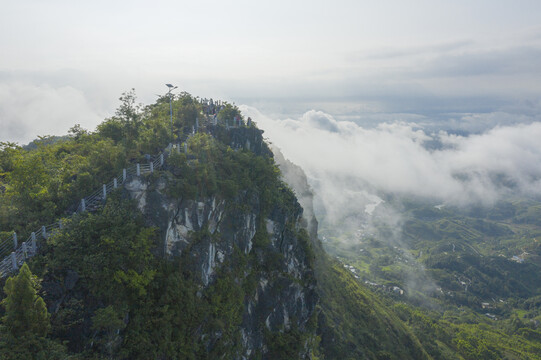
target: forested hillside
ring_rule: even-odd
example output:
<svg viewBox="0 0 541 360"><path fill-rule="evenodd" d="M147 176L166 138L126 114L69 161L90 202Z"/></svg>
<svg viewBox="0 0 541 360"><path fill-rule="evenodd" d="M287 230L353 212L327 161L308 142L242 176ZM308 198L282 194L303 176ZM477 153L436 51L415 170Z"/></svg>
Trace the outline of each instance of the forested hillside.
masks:
<svg viewBox="0 0 541 360"><path fill-rule="evenodd" d="M324 227L321 232L325 240L325 248L340 260L347 271L392 306L396 314L411 327L429 354L435 358L496 359L539 359L541 352L540 310L541 282L539 207L539 201L513 196L491 205L461 207L443 206L425 199L402 198L389 196L381 207L374 212L372 225L363 227L361 221L358 228L340 232L340 227ZM401 209L402 224L389 225L384 212L391 207Z"/></svg>
<svg viewBox="0 0 541 360"><path fill-rule="evenodd" d="M337 276L321 251L317 238L303 229L302 210L293 193L283 181L260 131L251 120L242 118L237 108L222 102L201 101L184 92L173 99L173 124L168 117L168 98L161 98L154 104L144 107L136 103L135 92L124 93L115 116L106 120L92 132L75 125L66 137L43 137L24 147L3 142L0 154L0 239L10 239L15 231L21 239L40 226L61 220L63 226L38 242L38 252L6 281L10 273L3 274L3 310L0 351L4 359L53 358L95 359L100 358L137 359L255 359L332 358L344 354L343 333L362 339L351 343L357 348L349 357L361 354L366 358L415 358L424 352L415 338L394 315L392 325L368 321L362 335L354 334L354 327L343 328L332 315L332 289L318 286L319 278ZM165 150L165 165L139 176L130 175L97 206L81 211L81 200L121 173L123 168L145 163ZM373 312L366 299L351 297L356 315ZM388 341L385 326L395 327L396 334ZM395 336L406 340L392 343ZM9 256L9 248L1 256Z"/></svg>
<svg viewBox="0 0 541 360"><path fill-rule="evenodd" d="M43 137L24 147L11 143L0 144L0 238L10 245L14 232L23 240L42 225L61 222L62 226L37 241L38 253L17 264L18 271L2 273L2 312L0 349L1 359L418 359L539 358L539 331L517 316L506 328L496 328L467 311L439 312L371 288L342 264L325 253L318 238L307 180L287 186L262 133L253 121L243 118L238 109L230 104L199 99L185 93L174 96L172 124L169 115L169 98L164 97L148 107L138 104L133 90L122 95L117 113L90 132L75 124L66 137ZM119 184L84 210L80 202L115 177ZM431 267L443 269L448 260L434 256L420 255ZM425 225L413 221L407 228L414 241L424 241L413 230ZM118 175L138 164L147 164L144 172ZM147 167L160 154L164 154L163 166ZM9 259L11 248L5 247L1 256ZM384 269L373 267L375 279ZM528 309L539 308L532 297ZM374 242L372 253L384 250ZM489 227L500 234L506 229ZM284 175L289 171L280 159ZM520 218L529 223L527 212Z"/></svg>

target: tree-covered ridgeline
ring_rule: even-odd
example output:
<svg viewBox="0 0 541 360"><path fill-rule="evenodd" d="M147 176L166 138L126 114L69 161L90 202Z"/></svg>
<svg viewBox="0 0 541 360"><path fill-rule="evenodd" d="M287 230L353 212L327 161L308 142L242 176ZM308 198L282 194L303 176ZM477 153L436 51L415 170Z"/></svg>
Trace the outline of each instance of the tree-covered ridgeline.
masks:
<svg viewBox="0 0 541 360"><path fill-rule="evenodd" d="M29 267L43 280L41 294L47 304L50 315L50 331L34 335L37 339L75 358L122 358L137 359L162 358L211 359L228 354L225 358L236 358L242 346L239 330L245 299L256 288L254 282L258 275L267 272L283 277L283 259L279 253L268 259L263 255L269 251L269 241L263 238L255 242L253 255L235 251L212 284L202 289L198 273L190 268L190 259L176 258L165 261L161 256L157 229L149 226L133 202L126 198L126 193L120 190L108 195L106 204L100 210L65 217L62 230L52 234L42 246L39 254L28 261ZM168 158L167 170L148 175L142 180L150 184L159 178L167 182L166 192L171 196L194 200L211 196L228 200L242 212L247 205L232 202L240 195L252 198L256 195L262 216L268 216L272 209L286 212L299 211L294 195L280 179L280 174L265 145L259 144L258 154L233 144L236 140L226 131L234 122L253 134L261 134L253 125L242 122L239 110L228 104L211 107L183 92L173 100L173 127L171 133L167 102L162 99L147 108L137 105L133 91L121 96L121 104L114 117L105 121L93 133L74 126L66 138L42 138L27 147L4 143L1 152L2 206L2 231L9 236L11 228L23 234L39 224L72 214L78 198L100 187L103 182L128 164L145 161L146 155L161 150L170 143L187 142L186 152L177 150ZM306 330L297 329L294 348L283 349L282 335L269 332L266 336L273 354L300 354L312 351ZM300 239L307 252L310 246L308 237L290 223L290 231ZM0 351L12 357L12 343L6 341ZM195 240L209 235L203 230L191 235ZM201 132L187 137L193 130L195 123L201 127ZM204 130L213 121L214 137ZM209 343L207 332L220 340ZM33 359L42 356L28 347ZM32 186L24 186L32 178Z"/></svg>
<svg viewBox="0 0 541 360"><path fill-rule="evenodd" d="M146 162L145 155L159 154L170 142L186 139L186 135L192 131L199 117L203 126L212 115L208 111L208 106L186 92L172 96L173 120L172 128L169 118L169 97L161 97L155 104L144 106L137 102L133 88L120 97L121 104L113 116L100 124L93 133L76 125L69 130L69 135L64 137L43 136L26 146L8 142L0 142L0 238L10 237L13 231L23 235L43 225L52 223L57 219L72 212L80 199L97 189L130 164ZM232 123L234 117L240 117L239 109L225 103L220 107L213 107L220 124Z"/></svg>
<svg viewBox="0 0 541 360"><path fill-rule="evenodd" d="M443 313L406 303L401 298L371 291L340 264L324 253L318 241L291 220L299 210L295 195L281 179L280 171L265 144L247 144L243 136L258 128L243 120L238 108L226 103L210 104L185 93L173 95L173 128L169 116L169 97L161 97L153 105L139 105L133 90L122 94L117 112L91 132L74 125L67 137L41 137L26 147L4 142L0 146L0 238L8 237L15 231L23 236L37 227L65 218L63 229L43 242L39 254L28 261L19 272L3 283L0 335L0 359L239 359L244 339L238 328L246 315L245 303L254 299L262 275L270 279L286 279L315 290L319 298L316 310L305 328L293 326L275 331L262 331L266 348L251 354L253 359L484 359L539 359L541 337L532 322L518 316L498 324L464 307ZM144 163L150 154L158 154L169 144L187 141L187 150L172 151L165 168L142 178L151 187L163 182L163 193L172 198L196 200L213 198L224 200L231 209L243 215L251 205L244 200L256 198L260 219L256 225L252 251L245 253L235 248L207 287L201 284L201 274L193 269L193 259L188 255L165 258L159 229L151 224L121 188L111 194L102 208L92 213L72 215L81 198L91 193L131 164ZM283 230L297 239L311 275L301 281L285 273L284 255L272 252L264 218L274 212L284 213L288 222ZM425 255L429 265L447 271L452 258ZM216 242L224 240L205 228L191 234L195 243L211 237ZM393 263L389 255L374 270L391 272ZM525 306L532 311L538 311L540 304L533 296ZM476 265L471 258L463 256L455 260L464 266ZM242 127L235 132L228 130L235 122ZM196 124L202 130L193 135Z"/></svg>

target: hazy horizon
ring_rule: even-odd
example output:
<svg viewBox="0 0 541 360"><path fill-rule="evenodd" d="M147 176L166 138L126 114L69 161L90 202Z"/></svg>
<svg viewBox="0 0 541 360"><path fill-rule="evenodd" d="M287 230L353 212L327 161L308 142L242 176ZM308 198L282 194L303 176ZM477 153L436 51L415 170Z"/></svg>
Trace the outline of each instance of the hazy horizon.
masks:
<svg viewBox="0 0 541 360"><path fill-rule="evenodd" d="M537 144L541 134L541 26L538 21L541 3L534 1L427 1L366 3L344 0L330 4L325 2L283 1L256 4L246 1L156 2L151 6L141 1L77 3L59 0L50 2L28 1L5 3L0 18L0 44L4 54L0 59L0 141L28 142L40 135L63 135L76 123L91 131L104 119L114 114L121 93L134 87L141 103L149 104L168 90L164 83L171 83L196 96L226 100L238 105L266 131L265 135L283 150L284 156L302 167L312 180L326 185L324 191L341 208L339 193L351 194L368 189L418 195L436 194L443 201L495 201L501 194L516 191L526 194L540 194L541 146Z"/></svg>
<svg viewBox="0 0 541 360"><path fill-rule="evenodd" d="M104 119L114 114L121 92L135 88L141 102L147 104L166 93L165 83L172 83L196 96L217 98L256 108L270 118L296 118L309 111L323 111L339 121L347 120L370 128L384 122L413 122L424 126L480 133L495 126L539 121L541 110L541 27L538 21L541 3L534 1L412 1L359 2L350 0L333 2L280 1L256 3L245 1L158 2L128 1L83 3L60 0L45 2L28 0L17 2L4 2L0 16L0 126L0 140L26 143L39 135L65 134L74 123L91 130Z"/></svg>

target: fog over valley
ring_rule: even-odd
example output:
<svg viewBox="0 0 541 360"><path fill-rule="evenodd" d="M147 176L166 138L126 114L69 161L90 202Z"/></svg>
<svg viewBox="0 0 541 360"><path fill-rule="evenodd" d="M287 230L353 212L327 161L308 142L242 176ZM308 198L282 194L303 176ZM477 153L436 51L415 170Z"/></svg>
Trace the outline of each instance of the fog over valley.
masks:
<svg viewBox="0 0 541 360"><path fill-rule="evenodd" d="M275 120L248 106L240 106L245 115L251 117L265 130L265 134L273 144L280 148L286 158L302 167L321 200L332 213L349 208L352 195L359 192L375 195L389 193L420 197L450 205L466 205L474 203L490 205L507 195L538 196L541 192L541 147L538 140L541 135L541 123L533 122L487 127L481 132L463 135L436 129L438 125L432 124L426 127L418 123L400 121L384 122L372 127L364 127L352 121L338 121L332 116L324 112L312 110L305 113L300 118Z"/></svg>

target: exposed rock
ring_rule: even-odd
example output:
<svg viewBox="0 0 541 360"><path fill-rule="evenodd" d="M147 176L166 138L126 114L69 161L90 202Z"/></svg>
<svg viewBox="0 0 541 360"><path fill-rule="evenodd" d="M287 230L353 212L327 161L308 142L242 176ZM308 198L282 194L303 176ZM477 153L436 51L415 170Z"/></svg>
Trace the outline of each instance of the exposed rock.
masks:
<svg viewBox="0 0 541 360"><path fill-rule="evenodd" d="M300 242L295 232L301 225L302 209L298 203L294 204L293 211L275 207L263 221L262 231L267 233L270 242L266 247L255 249L254 240L261 211L259 197L243 190L234 200L227 201L218 197L211 197L195 200L170 198L156 186L142 184L139 180L132 180L126 187L131 197L135 199L151 225L158 226L161 230L163 242L163 253L165 257L188 256L193 271L200 274L202 287L207 287L215 281L218 269L223 266L233 266L229 261L237 248L244 254L256 256L262 264L271 259L277 259L276 269L258 273L257 284L254 294L247 294L244 304L244 311L240 331L242 342L242 353L246 360L262 349L267 349L264 328L274 332L288 330L294 322L297 329L304 330L315 309L317 298L311 267L307 259L306 249ZM209 343L221 335L215 334L204 334Z"/></svg>
<svg viewBox="0 0 541 360"><path fill-rule="evenodd" d="M314 212L313 203L314 194L313 193L305 173L301 168L288 160L284 157L279 148L273 145L272 149L276 163L277 163L281 171L283 180L291 187L304 211L303 216L304 225L307 229L312 239L317 239L318 223Z"/></svg>

